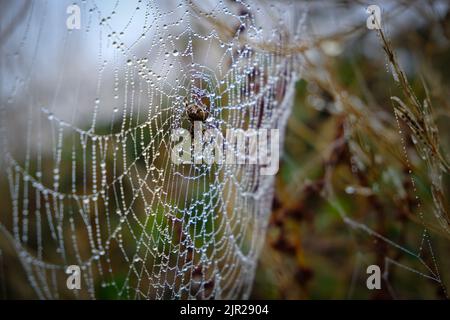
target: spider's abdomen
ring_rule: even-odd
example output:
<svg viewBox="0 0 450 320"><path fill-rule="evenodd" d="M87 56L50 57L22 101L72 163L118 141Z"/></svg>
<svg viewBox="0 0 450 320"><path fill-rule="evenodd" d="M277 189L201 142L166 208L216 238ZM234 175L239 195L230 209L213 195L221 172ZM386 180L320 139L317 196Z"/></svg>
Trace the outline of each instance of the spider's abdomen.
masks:
<svg viewBox="0 0 450 320"><path fill-rule="evenodd" d="M187 114L190 120L193 121L200 121L204 122L208 117L209 115L208 111L204 108L195 104L189 104L187 108Z"/></svg>

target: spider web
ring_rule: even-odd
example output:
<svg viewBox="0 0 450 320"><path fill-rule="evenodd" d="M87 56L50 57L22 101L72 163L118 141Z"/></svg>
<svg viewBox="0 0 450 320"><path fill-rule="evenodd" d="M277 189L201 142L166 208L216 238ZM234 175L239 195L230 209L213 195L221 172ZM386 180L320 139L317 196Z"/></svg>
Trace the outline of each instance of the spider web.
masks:
<svg viewBox="0 0 450 320"><path fill-rule="evenodd" d="M272 201L274 177L261 175L256 165L196 164L175 165L170 158L171 130L188 126L183 102L194 94L205 100L210 109L209 125L222 134L227 129L279 129L282 137L292 101L293 85L298 76L300 62L298 57L280 54L282 47L298 35L299 15L296 5L281 3L215 1L207 2L120 1L112 2L88 1L74 2L80 7L81 29L68 30L66 9L73 2L49 1L44 3L26 2L7 7L11 20L22 18L2 47L2 69L6 71L2 82L2 172L8 183L10 199L2 212L0 230L20 259L28 282L39 299L52 299L72 297L93 298L170 298L174 299L245 298L249 296L259 253L264 239ZM67 290L65 270L70 264L81 267L81 290Z"/></svg>

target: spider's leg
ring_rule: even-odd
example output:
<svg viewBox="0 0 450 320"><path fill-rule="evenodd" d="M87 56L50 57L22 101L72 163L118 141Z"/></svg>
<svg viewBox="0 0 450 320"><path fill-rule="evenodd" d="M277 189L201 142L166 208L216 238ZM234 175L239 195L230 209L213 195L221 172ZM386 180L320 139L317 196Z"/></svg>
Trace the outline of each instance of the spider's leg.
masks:
<svg viewBox="0 0 450 320"><path fill-rule="evenodd" d="M194 125L192 121L189 121L190 125L190 129L191 139L195 138L194 137Z"/></svg>

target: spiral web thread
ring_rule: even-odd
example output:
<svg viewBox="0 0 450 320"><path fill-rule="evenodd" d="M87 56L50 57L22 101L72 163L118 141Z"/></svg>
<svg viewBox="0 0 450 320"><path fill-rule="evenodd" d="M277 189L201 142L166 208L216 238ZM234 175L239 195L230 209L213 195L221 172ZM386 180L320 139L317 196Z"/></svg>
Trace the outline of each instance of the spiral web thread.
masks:
<svg viewBox="0 0 450 320"><path fill-rule="evenodd" d="M189 2L119 1L113 2L83 1L74 3L81 8L81 30L67 30L65 9L73 2L50 1L16 5L26 7L24 18L2 48L3 65L11 71L2 85L2 124L3 172L9 187L10 201L2 212L0 229L15 250L35 295L40 299L117 297L126 299L249 298L259 251L264 240L273 194L273 176L262 176L257 165L193 164L176 165L171 160L171 130L179 127L188 128L183 101L196 94L210 107L210 115L207 125L222 133L227 129L279 129L282 138L292 101L293 87L299 68L299 58L280 54L283 45L298 33L299 20L291 3L279 3L224 1L195 3ZM77 264L81 269L81 290L69 290L66 286L66 267ZM263 50L264 44L275 50Z"/></svg>

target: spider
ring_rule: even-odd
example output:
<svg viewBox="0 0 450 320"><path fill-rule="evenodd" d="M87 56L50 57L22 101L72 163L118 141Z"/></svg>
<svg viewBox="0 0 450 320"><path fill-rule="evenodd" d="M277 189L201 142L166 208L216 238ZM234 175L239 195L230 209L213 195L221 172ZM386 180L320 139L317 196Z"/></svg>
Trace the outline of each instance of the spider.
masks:
<svg viewBox="0 0 450 320"><path fill-rule="evenodd" d="M209 116L209 107L206 106L201 103L190 103L186 100L185 99L184 104L188 118L192 122L198 121L205 122Z"/></svg>
<svg viewBox="0 0 450 320"><path fill-rule="evenodd" d="M209 106L203 103L201 99L195 94L193 94L193 101L191 102L188 101L187 98L184 99L183 104L185 108L187 117L190 122L190 130L192 136L194 132L194 123L197 121L204 123L206 122L210 115L210 110Z"/></svg>

